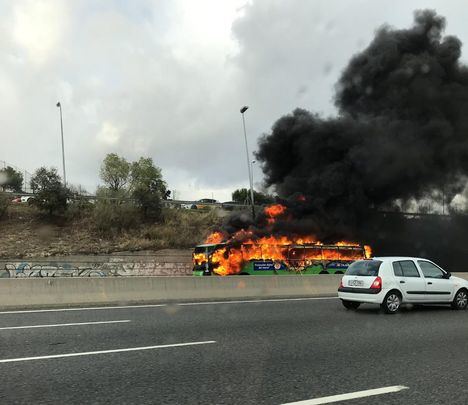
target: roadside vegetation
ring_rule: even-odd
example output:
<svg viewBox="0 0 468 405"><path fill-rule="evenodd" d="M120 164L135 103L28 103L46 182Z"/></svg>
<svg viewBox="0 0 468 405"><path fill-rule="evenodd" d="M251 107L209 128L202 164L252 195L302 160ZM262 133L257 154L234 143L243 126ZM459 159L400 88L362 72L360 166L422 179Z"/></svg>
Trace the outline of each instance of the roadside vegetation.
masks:
<svg viewBox="0 0 468 405"><path fill-rule="evenodd" d="M31 187L35 194L26 201L12 201L12 195L6 192L17 192L22 189L22 179L9 170L8 173L0 171L0 257L15 257L106 253L126 251L155 250L170 248L190 248L202 241L205 237L221 220L216 210L187 210L164 207L164 202L170 195L160 169L154 163L151 158L142 157L134 162L129 162L124 158L114 154L108 154L102 163L100 173L102 183L93 199L88 198L81 189L66 187L55 169L42 167L35 172L31 180ZM12 186L11 181L12 173L15 178Z"/></svg>

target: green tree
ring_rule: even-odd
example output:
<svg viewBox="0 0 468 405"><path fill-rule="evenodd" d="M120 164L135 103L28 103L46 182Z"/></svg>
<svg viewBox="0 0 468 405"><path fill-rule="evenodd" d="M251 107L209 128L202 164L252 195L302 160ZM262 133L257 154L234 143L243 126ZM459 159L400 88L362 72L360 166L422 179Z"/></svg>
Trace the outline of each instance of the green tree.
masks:
<svg viewBox="0 0 468 405"><path fill-rule="evenodd" d="M232 194L232 200L239 203L250 203L250 190L245 188L235 190ZM255 204L263 205L264 204L268 204L274 202L274 198L271 196L254 190L254 200Z"/></svg>
<svg viewBox="0 0 468 405"><path fill-rule="evenodd" d="M130 164L125 158L121 157L114 153L111 153L106 156L101 166L100 172L100 176L103 181L108 188L114 191L118 191L124 189L128 183L129 179L130 171Z"/></svg>
<svg viewBox="0 0 468 405"><path fill-rule="evenodd" d="M130 173L130 189L132 197L136 200L137 204L141 207L144 218L149 219L159 219L161 212L161 199L167 195L167 185L163 179L160 168L154 165L152 158L145 158L141 157L138 161L132 163Z"/></svg>
<svg viewBox="0 0 468 405"><path fill-rule="evenodd" d="M44 167L42 167L36 170L36 171L31 179L31 187L35 195L34 200L35 205L40 209L47 212L50 216L59 212L63 212L67 207L67 200L69 193L67 188L63 185L60 177L55 168L48 169Z"/></svg>
<svg viewBox="0 0 468 405"><path fill-rule="evenodd" d="M9 191L18 192L18 193L22 191L23 181L23 176L20 172L9 166L5 168L0 170L0 187L2 187L3 191Z"/></svg>

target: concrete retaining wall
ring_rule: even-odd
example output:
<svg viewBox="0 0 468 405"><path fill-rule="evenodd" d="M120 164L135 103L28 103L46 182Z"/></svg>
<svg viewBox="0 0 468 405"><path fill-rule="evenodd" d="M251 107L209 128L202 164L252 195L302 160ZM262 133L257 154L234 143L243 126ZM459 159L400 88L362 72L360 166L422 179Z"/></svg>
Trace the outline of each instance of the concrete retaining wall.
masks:
<svg viewBox="0 0 468 405"><path fill-rule="evenodd" d="M72 277L80 277L159 276L179 276L192 274L192 265L191 250L168 250L150 254L96 255L81 255L61 257L13 259L0 259L0 278Z"/></svg>
<svg viewBox="0 0 468 405"><path fill-rule="evenodd" d="M206 277L132 277L78 278L6 279L0 280L0 308L105 304L149 303L159 301L225 299L285 297L324 296L335 295L342 275L318 275L314 276L260 276ZM456 275L468 279L468 273L457 273Z"/></svg>

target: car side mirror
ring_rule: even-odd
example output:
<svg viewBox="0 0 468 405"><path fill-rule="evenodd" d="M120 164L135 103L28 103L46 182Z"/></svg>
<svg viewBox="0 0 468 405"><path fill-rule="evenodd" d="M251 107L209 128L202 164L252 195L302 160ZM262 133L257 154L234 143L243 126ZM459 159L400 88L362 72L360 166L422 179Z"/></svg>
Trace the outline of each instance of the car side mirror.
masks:
<svg viewBox="0 0 468 405"><path fill-rule="evenodd" d="M451 277L451 273L450 272L446 272L444 275L445 280L446 279L449 279Z"/></svg>

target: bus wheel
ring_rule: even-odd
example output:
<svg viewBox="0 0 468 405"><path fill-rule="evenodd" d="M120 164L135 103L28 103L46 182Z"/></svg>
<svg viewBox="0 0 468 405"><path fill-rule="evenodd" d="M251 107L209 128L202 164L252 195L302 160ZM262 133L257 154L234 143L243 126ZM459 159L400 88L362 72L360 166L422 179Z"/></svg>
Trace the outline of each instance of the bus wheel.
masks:
<svg viewBox="0 0 468 405"><path fill-rule="evenodd" d="M330 274L326 271L322 271L318 274Z"/></svg>
<svg viewBox="0 0 468 405"><path fill-rule="evenodd" d="M246 276L246 275L250 275L250 274L245 272L241 272L240 274L239 272L239 275Z"/></svg>
<svg viewBox="0 0 468 405"><path fill-rule="evenodd" d="M341 271L336 271L335 274L345 274Z"/></svg>

